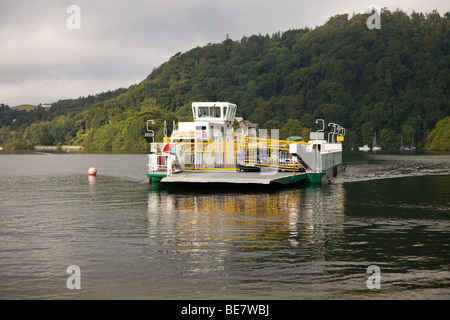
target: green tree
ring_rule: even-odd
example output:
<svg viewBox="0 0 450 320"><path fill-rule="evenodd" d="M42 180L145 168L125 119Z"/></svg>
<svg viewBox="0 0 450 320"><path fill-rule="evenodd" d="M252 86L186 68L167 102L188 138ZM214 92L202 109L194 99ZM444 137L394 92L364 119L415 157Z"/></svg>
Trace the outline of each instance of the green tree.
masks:
<svg viewBox="0 0 450 320"><path fill-rule="evenodd" d="M395 149L398 147L398 143L396 137L396 135L393 130L385 128L380 131L379 138L379 140L377 139L379 142L381 148L386 150L387 149Z"/></svg>
<svg viewBox="0 0 450 320"><path fill-rule="evenodd" d="M375 130L374 124L371 122L367 122L362 125L362 131L361 129L362 136L362 140L363 144L371 145L372 142L374 138Z"/></svg>
<svg viewBox="0 0 450 320"><path fill-rule="evenodd" d="M10 139L10 128L7 126L3 126L5 127L0 127L0 146L5 146L5 145Z"/></svg>
<svg viewBox="0 0 450 320"><path fill-rule="evenodd" d="M414 137L415 133L415 129L410 125L408 124L406 124L402 126L402 133L403 141L404 145L409 146L412 141Z"/></svg>
<svg viewBox="0 0 450 320"><path fill-rule="evenodd" d="M289 119L285 125L282 128L280 132L280 137L281 139L285 139L291 136L301 136L302 132L302 128L303 129L301 125L300 120L294 119Z"/></svg>
<svg viewBox="0 0 450 320"><path fill-rule="evenodd" d="M438 122L435 127L430 133L427 137L426 150L445 151L450 151L450 116L448 116Z"/></svg>
<svg viewBox="0 0 450 320"><path fill-rule="evenodd" d="M52 128L51 132L55 144L68 144L70 141L74 136L76 131L75 132L74 122L73 120L65 119L66 120L61 120L57 122L56 123Z"/></svg>
<svg viewBox="0 0 450 320"><path fill-rule="evenodd" d="M32 124L25 130L24 135L24 139L32 145L39 145L50 146L54 144L54 139L51 133L52 129L52 124L49 122L37 122Z"/></svg>
<svg viewBox="0 0 450 320"><path fill-rule="evenodd" d="M258 104L254 110L253 114L250 116L249 120L253 122L254 123L258 123L259 125L263 125L268 119L272 119L273 118L273 114L270 103L268 102L263 102L259 104Z"/></svg>

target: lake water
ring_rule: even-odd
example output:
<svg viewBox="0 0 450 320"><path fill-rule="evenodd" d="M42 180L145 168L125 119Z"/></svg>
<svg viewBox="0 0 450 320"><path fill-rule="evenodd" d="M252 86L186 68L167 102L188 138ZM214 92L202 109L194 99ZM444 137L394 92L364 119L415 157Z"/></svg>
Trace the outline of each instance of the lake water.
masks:
<svg viewBox="0 0 450 320"><path fill-rule="evenodd" d="M396 154L379 154L354 152L344 154L346 172L336 178L331 185L309 186L272 190L194 188L172 189L150 186L145 178L147 167L147 156L140 154L45 154L0 154L0 299L276 299L450 299L450 155ZM67 280L71 276L66 269L72 265L79 266L79 289L68 289ZM373 275L366 270L373 264L379 268L377 287L370 289L366 281ZM98 169L97 178L89 178L87 172L92 165Z"/></svg>

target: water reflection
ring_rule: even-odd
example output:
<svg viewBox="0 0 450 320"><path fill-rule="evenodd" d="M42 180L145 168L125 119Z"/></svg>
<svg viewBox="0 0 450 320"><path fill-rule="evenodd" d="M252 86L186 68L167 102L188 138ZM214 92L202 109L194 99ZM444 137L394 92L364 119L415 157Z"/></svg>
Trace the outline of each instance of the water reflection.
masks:
<svg viewBox="0 0 450 320"><path fill-rule="evenodd" d="M275 247L319 246L343 232L344 204L345 193L342 184L331 187L289 189L276 192L256 193L211 193L195 194L191 193L149 192L148 197L148 235L153 245L168 246L179 252L192 252L208 248L216 250L231 246L240 251L255 251Z"/></svg>
<svg viewBox="0 0 450 320"><path fill-rule="evenodd" d="M89 190L92 196L95 192L96 188L95 189L96 181L96 176L92 175L88 175L89 185Z"/></svg>
<svg viewBox="0 0 450 320"><path fill-rule="evenodd" d="M221 191L214 189L164 190L155 184L149 189L142 181L142 165L146 160L146 155L16 155L0 156L0 191L2 223L0 227L0 297L4 299L54 298L133 299L324 299L418 298L449 299L449 216L450 162L448 157L422 156L367 158L366 154L355 153L354 158L348 158L347 175L330 185L277 190L259 190ZM374 292L366 288L366 269L369 264L379 265L382 273L382 291ZM82 272L82 289L76 292L66 288L66 268L72 264L80 265ZM94 163L101 173L95 180L87 178L86 169ZM420 176L425 171L434 175Z"/></svg>

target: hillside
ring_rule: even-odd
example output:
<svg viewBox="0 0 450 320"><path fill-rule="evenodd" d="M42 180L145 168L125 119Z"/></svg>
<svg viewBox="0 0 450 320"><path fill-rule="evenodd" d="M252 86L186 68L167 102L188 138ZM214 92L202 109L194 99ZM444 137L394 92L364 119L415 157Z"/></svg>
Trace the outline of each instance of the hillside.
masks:
<svg viewBox="0 0 450 320"><path fill-rule="evenodd" d="M450 116L447 117L439 121L436 125L435 129L431 131L427 138L426 150L450 151Z"/></svg>
<svg viewBox="0 0 450 320"><path fill-rule="evenodd" d="M415 139L419 148L424 146L428 135L434 128L437 122L450 114L449 96L450 62L449 12L442 16L435 11L429 14L413 13L409 16L401 11L383 10L381 29L369 30L366 26L367 14L333 16L325 25L312 29L290 30L269 35L255 35L236 41L227 39L220 43L195 48L185 53L178 53L151 73L144 81L127 89L120 89L85 98L58 101L47 111L40 108L15 114L6 105L0 108L0 144L7 148L28 148L36 144L83 144L87 149L121 151L148 151L148 143L142 138L146 119L155 119L157 139L162 139L162 125L165 119L171 128L172 121L191 120L190 104L195 101L228 101L238 104L237 115L257 123L263 128L280 128L282 137L305 134L313 126L315 118L323 118L330 122L337 122L346 128L345 148L370 143L376 130L379 143L384 148L398 148L401 135L405 139Z"/></svg>
<svg viewBox="0 0 450 320"><path fill-rule="evenodd" d="M25 104L21 104L23 105L19 105L12 108L14 108L18 110L22 110L29 111L34 109L38 107L34 105Z"/></svg>

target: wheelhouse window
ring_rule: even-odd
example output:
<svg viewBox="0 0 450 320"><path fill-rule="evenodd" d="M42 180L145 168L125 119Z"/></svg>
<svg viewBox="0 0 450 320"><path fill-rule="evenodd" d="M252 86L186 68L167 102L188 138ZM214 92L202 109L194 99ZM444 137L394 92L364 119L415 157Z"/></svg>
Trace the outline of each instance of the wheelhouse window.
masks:
<svg viewBox="0 0 450 320"><path fill-rule="evenodd" d="M209 107L198 107L198 117L201 118L209 117Z"/></svg>
<svg viewBox="0 0 450 320"><path fill-rule="evenodd" d="M216 106L211 106L209 107L198 107L198 117L201 118L205 118L209 117L214 118L220 118L221 116L221 108Z"/></svg>
<svg viewBox="0 0 450 320"><path fill-rule="evenodd" d="M221 116L221 112L220 107L213 106L212 108L211 106L211 115L209 116L216 118L220 118Z"/></svg>
<svg viewBox="0 0 450 320"><path fill-rule="evenodd" d="M235 114L236 110L235 108L231 108L229 111L230 114L228 118L232 120L235 118Z"/></svg>

